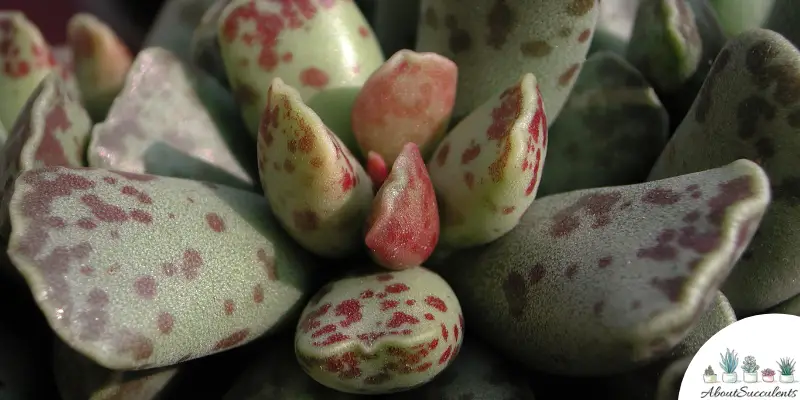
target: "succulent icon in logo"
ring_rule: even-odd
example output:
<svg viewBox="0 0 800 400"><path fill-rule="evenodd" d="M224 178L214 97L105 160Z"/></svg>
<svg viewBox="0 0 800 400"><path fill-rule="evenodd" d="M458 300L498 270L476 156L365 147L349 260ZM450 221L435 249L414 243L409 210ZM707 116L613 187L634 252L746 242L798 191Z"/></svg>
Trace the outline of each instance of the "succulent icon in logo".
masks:
<svg viewBox="0 0 800 400"><path fill-rule="evenodd" d="M743 378L744 382L749 383L754 383L758 381L758 373L759 367L754 356L748 354L745 358L742 364L742 369L744 373Z"/></svg>
<svg viewBox="0 0 800 400"><path fill-rule="evenodd" d="M761 371L762 377L762 381L765 382L774 382L775 371L769 368L767 368Z"/></svg>
<svg viewBox="0 0 800 400"><path fill-rule="evenodd" d="M736 373L736 369L739 363L739 359L738 354L734 351L727 348L725 353L720 355L721 360L719 364L723 372L722 377L722 381L728 383L733 383L737 382L738 378Z"/></svg>
<svg viewBox="0 0 800 400"><path fill-rule="evenodd" d="M791 358L781 358L778 364L781 374L778 380L783 383L790 383L794 381L794 377L793 374L795 370L795 360Z"/></svg>
<svg viewBox="0 0 800 400"><path fill-rule="evenodd" d="M717 376L711 365L709 365L705 370L704 372L703 379L705 383L716 383L717 381Z"/></svg>

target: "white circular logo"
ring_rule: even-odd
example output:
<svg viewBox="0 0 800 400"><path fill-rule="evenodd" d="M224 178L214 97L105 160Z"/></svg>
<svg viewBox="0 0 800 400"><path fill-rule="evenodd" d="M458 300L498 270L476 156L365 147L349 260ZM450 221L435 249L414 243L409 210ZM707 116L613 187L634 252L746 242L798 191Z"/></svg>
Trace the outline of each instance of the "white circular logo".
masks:
<svg viewBox="0 0 800 400"><path fill-rule="evenodd" d="M682 381L678 400L691 400L721 398L800 398L800 326L800 317L782 314L765 314L742 319L726 327L709 339L692 359Z"/></svg>

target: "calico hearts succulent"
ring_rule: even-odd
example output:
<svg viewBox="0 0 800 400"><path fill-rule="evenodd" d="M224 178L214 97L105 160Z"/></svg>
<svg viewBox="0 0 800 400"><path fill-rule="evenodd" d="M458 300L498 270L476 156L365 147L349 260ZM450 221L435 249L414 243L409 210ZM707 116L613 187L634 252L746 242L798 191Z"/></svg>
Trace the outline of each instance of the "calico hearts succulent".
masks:
<svg viewBox="0 0 800 400"><path fill-rule="evenodd" d="M777 305L796 313L798 291L790 283L795 270L791 243L796 199L792 171L800 53L782 34L760 28L727 39L710 5L700 0L644 0L630 22L632 38L616 37L595 0L419 1L416 42L384 59L380 41L392 31L367 19L353 0L174 0L167 3L142 50L132 56L110 28L93 16L76 14L67 29L72 60L57 60L36 27L19 12L0 12L0 87L10 96L1 103L3 188L0 216L8 254L1 281L12 286L19 271L57 340L56 379L64 398L151 398L165 393L190 366L237 347L263 350L226 397L344 399L380 393L397 399L427 396L434 398L546 398L544 372L574 378L616 375L614 382L650 382L645 392L656 395L654 377L625 379L666 370L658 395L668 393L672 379L706 340L741 314L765 312ZM628 385L603 389L622 399L644 391ZM625 52L607 43L627 41Z"/></svg>

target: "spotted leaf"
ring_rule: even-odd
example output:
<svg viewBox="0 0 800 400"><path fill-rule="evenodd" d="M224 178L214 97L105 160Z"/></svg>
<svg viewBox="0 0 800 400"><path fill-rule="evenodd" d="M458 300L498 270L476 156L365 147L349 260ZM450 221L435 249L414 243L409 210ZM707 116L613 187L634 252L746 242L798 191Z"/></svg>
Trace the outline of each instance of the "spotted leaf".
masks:
<svg viewBox="0 0 800 400"><path fill-rule="evenodd" d="M105 121L94 127L88 158L90 166L94 167L210 181L242 188L252 188L254 181L248 157L254 155L245 148L250 144L236 142L239 125L235 124L235 114L227 116L217 103L210 103L216 98L207 89L217 84L209 77L196 73L166 50L153 47L140 52L136 58L120 95L114 102Z"/></svg>
<svg viewBox="0 0 800 400"><path fill-rule="evenodd" d="M218 24L224 10L233 0L215 0L206 10L202 18L193 33L190 46L191 58L192 62L217 80L223 87L228 88L230 87L220 49Z"/></svg>
<svg viewBox="0 0 800 400"><path fill-rule="evenodd" d="M140 371L115 371L104 368L74 350L60 340L56 340L54 349L53 372L60 395L63 400L150 399L158 398L180 370L180 366L167 367Z"/></svg>
<svg viewBox="0 0 800 400"><path fill-rule="evenodd" d="M164 366L222 351L249 342L290 316L306 292L311 264L306 254L283 235L261 195L194 181L98 169L54 167L23 172L18 179L10 205L12 232L8 247L9 258L26 279L42 312L57 335L73 348L106 368L130 370Z"/></svg>
<svg viewBox="0 0 800 400"><path fill-rule="evenodd" d="M410 389L430 381L451 363L459 351L464 336L464 326L459 303L449 286L440 276L422 267L416 267L402 271L350 277L330 283L314 296L304 310L296 331L295 350L300 363L309 375L323 385L348 393L380 394Z"/></svg>
<svg viewBox="0 0 800 400"><path fill-rule="evenodd" d="M432 152L447 129L455 100L457 77L457 67L451 60L434 53L418 53L408 50L400 50L370 76L359 93L352 111L352 124L355 137L364 155L374 151L382 156L390 166L408 142L416 143L425 158Z"/></svg>
<svg viewBox="0 0 800 400"><path fill-rule="evenodd" d="M769 182L763 170L750 161L740 160L720 168L637 185L584 190L549 196L534 202L516 229L490 245L460 252L443 265L442 273L454 287L476 332L493 343L505 354L535 369L566 375L606 375L631 370L672 350L696 324L716 296L718 289L749 242L770 200Z"/></svg>
<svg viewBox="0 0 800 400"><path fill-rule="evenodd" d="M95 122L104 120L113 100L121 90L132 61L129 50L110 27L92 15L83 13L78 13L69 20L67 28L67 37L73 56L73 63L77 82L83 102Z"/></svg>
<svg viewBox="0 0 800 400"><path fill-rule="evenodd" d="M649 83L639 73L620 57L607 52L600 52L592 55L586 62L570 97L562 110L559 122L553 125L549 134L547 166L543 171L538 197L580 189L638 183L645 181L651 168L666 144L669 134L669 120L668 115Z"/></svg>
<svg viewBox="0 0 800 400"><path fill-rule="evenodd" d="M695 22L695 16L687 0L657 0L640 2L630 42L627 48L627 58L654 86L664 91L675 91L693 76L699 65L703 51L703 45L698 27Z"/></svg>
<svg viewBox="0 0 800 400"><path fill-rule="evenodd" d="M57 63L47 43L39 30L22 12L14 11L0 11L0 93L3 93L3 100L0 104L0 122L9 129L14 125L16 119L29 97L36 89L43 78L53 72L59 72ZM0 137L0 143L4 142L6 137Z"/></svg>
<svg viewBox="0 0 800 400"><path fill-rule="evenodd" d="M256 135L261 114L267 103L266 89L275 77L279 77L297 89L304 100L326 89L350 86L360 86L383 61L381 50L357 5L351 1L341 0L295 3L264 0L234 0L224 10L219 22L219 44L229 81L240 106L246 123L252 134ZM325 46L309 46L310 43L325 43Z"/></svg>
<svg viewBox="0 0 800 400"><path fill-rule="evenodd" d="M79 101L71 96L66 85L56 74L50 74L42 80L21 111L19 117L3 147L3 163L0 178L3 184L2 197L0 201L0 236L7 241L10 230L8 218L8 203L13 192L13 185L20 172L40 167L53 166L85 167L85 149L89 139L91 128L91 120Z"/></svg>
<svg viewBox="0 0 800 400"><path fill-rule="evenodd" d="M299 244L319 255L329 257L340 257L351 253L358 249L361 242L363 225L368 213L373 194L371 182L365 171L335 134L329 130L314 112L304 104L297 91L283 82L280 78L276 78L268 89L268 98L258 138L258 160L262 186L275 214L288 232Z"/></svg>
<svg viewBox="0 0 800 400"><path fill-rule="evenodd" d="M722 288L737 313L748 315L765 310L799 293L800 288L792 281L797 278L800 265L800 249L796 244L800 239L800 229L795 221L800 221L800 175L796 172L800 165L800 52L788 41L777 33L765 30L756 30L741 35L729 42L719 54L697 98L653 168L649 179L661 179L711 168L745 157L759 163L769 175L775 200L761 225L757 236Z"/></svg>
<svg viewBox="0 0 800 400"><path fill-rule="evenodd" d="M403 269L420 265L430 256L436 245L439 235L439 218L434 190L419 150L414 143L407 143L394 163L386 181L380 189L373 201L371 214L367 222L365 242L373 259L379 264L390 269Z"/></svg>
<svg viewBox="0 0 800 400"><path fill-rule="evenodd" d="M458 66L458 94L453 112L454 118L459 120L497 92L512 84L521 75L534 71L539 81L545 105L551 123L556 119L573 85L588 51L599 12L596 0L421 0L421 16L417 38L416 51L438 53L454 61Z"/></svg>
<svg viewBox="0 0 800 400"><path fill-rule="evenodd" d="M458 248L484 244L496 239L511 230L534 199L539 183L547 146L547 126L543 98L539 92L536 78L531 74L526 74L515 84L492 98L457 125L440 144L428 166L433 184L439 198L439 207L442 220L440 242L447 247Z"/></svg>

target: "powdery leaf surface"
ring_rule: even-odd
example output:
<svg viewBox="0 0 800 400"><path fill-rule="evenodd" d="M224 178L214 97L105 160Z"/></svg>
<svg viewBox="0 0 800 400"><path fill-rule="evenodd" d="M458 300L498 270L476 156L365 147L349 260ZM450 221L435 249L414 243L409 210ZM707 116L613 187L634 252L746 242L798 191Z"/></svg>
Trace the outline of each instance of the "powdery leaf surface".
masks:
<svg viewBox="0 0 800 400"><path fill-rule="evenodd" d="M41 310L58 336L70 346L106 368L130 370L164 366L222 351L251 341L289 316L305 293L310 265L303 252L282 235L263 198L256 194L200 182L97 169L55 167L28 171L19 176L10 205L12 233L7 250L12 262L25 277Z"/></svg>
<svg viewBox="0 0 800 400"><path fill-rule="evenodd" d="M387 396L387 400L410 400L431 399L454 400L534 400L534 395L526 381L526 377L505 362L492 351L473 339L468 339L464 343L457 357L449 367L431 382L410 391Z"/></svg>
<svg viewBox="0 0 800 400"><path fill-rule="evenodd" d="M457 355L463 339L464 323L459 302L449 285L438 275L421 266L401 271L350 277L329 283L311 299L302 314L295 336L295 350L300 363L308 374L323 385L348 393L380 394L406 390L428 382L448 366Z"/></svg>
<svg viewBox="0 0 800 400"><path fill-rule="evenodd" d="M494 96L457 125L441 143L428 164L429 173L438 197L441 220L441 243L448 248L460 248L483 244L496 239L511 230L534 199L539 185L547 147L547 125L542 96L539 91L536 78L531 74L525 74L519 81L501 93Z"/></svg>
<svg viewBox="0 0 800 400"><path fill-rule="evenodd" d="M390 269L403 269L421 265L432 253L438 241L439 235L439 217L434 189L419 150L414 143L408 143L395 161L388 178L373 200L371 213L367 223L365 243L373 259L379 264Z"/></svg>
<svg viewBox="0 0 800 400"><path fill-rule="evenodd" d="M275 77L279 77L298 90L305 101L318 92L339 87L360 86L384 61L380 47L364 17L355 3L350 0L314 0L298 1L234 0L225 9L219 23L219 43L229 82L240 106L245 121L252 134L257 134L261 114L267 103L266 89ZM322 46L308 45L321 42Z"/></svg>
<svg viewBox="0 0 800 400"><path fill-rule="evenodd" d="M59 392L63 400L137 400L156 399L173 379L179 371L180 367L167 367L142 371L116 371L103 368L69 347L60 340L56 340L54 350L53 373Z"/></svg>
<svg viewBox="0 0 800 400"><path fill-rule="evenodd" d="M740 160L718 169L638 185L584 190L550 196L537 200L524 216L518 227L499 240L487 246L460 252L448 262L452 267L442 271L457 292L476 331L507 355L535 369L561 375L606 375L630 370L673 349L706 311L716 296L718 289L749 242L770 200L769 182L764 171L750 161Z"/></svg>
<svg viewBox="0 0 800 400"><path fill-rule="evenodd" d="M401 50L393 55L390 59L371 75L362 88L352 109L352 124L354 133L362 152L367 155L370 151L378 152L391 166L405 145L408 141L417 145L425 158L434 150L439 141L446 132L455 100L458 68L451 60L434 53L418 53L408 50Z"/></svg>
<svg viewBox="0 0 800 400"><path fill-rule="evenodd" d="M113 101L124 85L127 74L131 66L132 58L127 47L110 27L92 15L84 13L78 13L70 18L67 28L67 39L73 55L73 62L77 84L80 90L83 102L95 121L103 121Z"/></svg>
<svg viewBox="0 0 800 400"><path fill-rule="evenodd" d="M622 59L608 52L600 52L592 55L586 62L570 97L562 110L559 122L553 125L549 133L547 168L543 169L541 184L538 191L538 197L580 189L639 183L646 180L648 173L666 144L669 134L669 117L651 86L638 72Z"/></svg>
<svg viewBox="0 0 800 400"><path fill-rule="evenodd" d="M30 96L36 89L43 78L49 74L59 72L58 65L49 47L38 28L25 17L24 13L16 11L1 11L0 16L0 93L3 93L3 100L0 104L0 122L10 129ZM0 137L0 143L4 142L6 137Z"/></svg>
<svg viewBox="0 0 800 400"><path fill-rule="evenodd" d="M748 158L760 164L768 173L775 198L754 240L722 288L737 313L747 315L763 311L799 293L800 289L794 282L800 268L800 226L795 222L800 220L800 141L800 53L792 44L777 33L758 29L732 39L719 54L697 98L652 170L650 179L660 179L715 167L739 158Z"/></svg>
<svg viewBox="0 0 800 400"><path fill-rule="evenodd" d="M282 399L313 400L361 400L363 396L336 391L320 384L303 371L296 358L292 341L292 336L286 337L282 336L271 339L258 349L258 354L254 362L243 372L223 398L225 400L275 400Z"/></svg>
<svg viewBox="0 0 800 400"><path fill-rule="evenodd" d="M302 246L319 255L327 257L338 257L347 255L359 249L363 239L362 230L369 211L373 195L372 185L365 171L339 139L302 100L298 92L277 77L268 90L268 100L261 124L258 140L258 162L262 184L273 211L289 234Z"/></svg>
<svg viewBox="0 0 800 400"><path fill-rule="evenodd" d="M193 32L190 45L191 61L200 68L216 79L222 86L229 89L230 87L220 49L218 24L224 10L233 0L214 0L212 4L207 8L202 18Z"/></svg>
<svg viewBox="0 0 800 400"><path fill-rule="evenodd" d="M643 1L638 8L630 43L627 48L627 58L654 86L663 91L675 91L693 76L699 65L703 51L703 45L698 27L695 22L695 15L686 0L657 0L655 1Z"/></svg>
<svg viewBox="0 0 800 400"><path fill-rule="evenodd" d="M671 357L682 356L692 356L696 354L702 346L714 335L721 330L737 321L737 317L732 307L726 297L720 292L718 292L711 306L692 328L678 346L671 352Z"/></svg>
<svg viewBox="0 0 800 400"><path fill-rule="evenodd" d="M588 51L599 12L598 0L422 0L416 47L416 51L438 53L454 61L458 66L458 94L453 112L454 119L459 120L479 106L488 98L512 84L522 75L529 72L535 72L540 85L550 123L554 122L570 92Z"/></svg>
<svg viewBox="0 0 800 400"><path fill-rule="evenodd" d="M7 241L10 230L8 215L8 206L13 190L14 183L20 172L41 167L56 166L79 167L85 166L85 149L89 139L91 128L91 120L79 101L70 94L65 83L56 74L50 74L42 80L21 111L19 117L2 149L3 163L0 172L0 180L3 184L2 195L0 202L0 236Z"/></svg>
<svg viewBox="0 0 800 400"><path fill-rule="evenodd" d="M214 82L192 70L166 50L154 47L141 51L134 61L122 91L113 104L105 122L95 125L88 155L89 165L93 167L209 181L244 188L252 188L254 182L247 170L247 164L241 160L243 154L233 152L239 148L228 142L243 133L235 130L237 126L226 121L224 115L206 107L201 96L201 86Z"/></svg>

